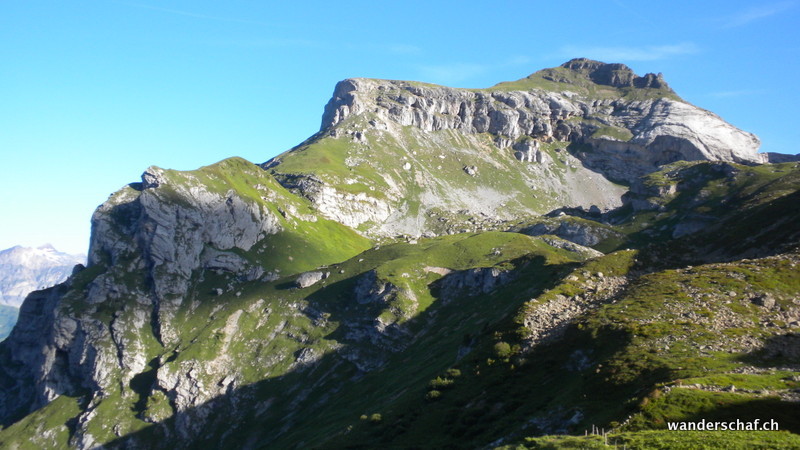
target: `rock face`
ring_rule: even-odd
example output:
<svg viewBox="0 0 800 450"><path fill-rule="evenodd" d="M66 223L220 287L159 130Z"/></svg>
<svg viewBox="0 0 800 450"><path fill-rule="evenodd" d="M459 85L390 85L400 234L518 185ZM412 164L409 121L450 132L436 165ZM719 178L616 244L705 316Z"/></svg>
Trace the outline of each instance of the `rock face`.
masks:
<svg viewBox="0 0 800 450"><path fill-rule="evenodd" d="M330 130L352 116L372 112L382 121L433 131L452 129L469 134L490 133L499 148L520 147L526 137L540 142L563 141L585 145L585 151L576 150L577 156L584 164L609 176L628 181L654 170L660 165L680 160L715 160L745 163L762 163L764 158L757 153L760 143L757 137L732 126L716 115L684 102L671 95L640 99L592 97L567 90L555 92L535 88L522 91L456 89L397 81L362 79L347 79L338 84L323 116L322 131ZM623 64L605 64L580 58L566 63L561 67L570 72L572 77L583 77L597 84L620 88L665 89L672 93L660 75L637 76ZM615 131L628 138L620 138ZM541 75L546 79L552 75Z"/></svg>
<svg viewBox="0 0 800 450"><path fill-rule="evenodd" d="M598 208L604 212L619 206L625 189L612 181L628 184L663 165L679 160L716 160L750 164L763 162L765 156L758 154L759 139L732 126L714 114L682 101L659 75L636 76L627 66L577 59L553 69L545 69L517 82L503 83L488 89L457 89L414 82L354 78L339 82L323 113L320 132L296 148L263 164L288 188L309 199L327 217L356 228L370 236L439 234L486 227L474 225L483 221L501 222L537 216L562 207ZM307 163L313 160L328 162L330 170L310 173ZM442 210L459 214L441 214Z"/></svg>
<svg viewBox="0 0 800 450"><path fill-rule="evenodd" d="M631 69L623 64L608 64L583 58L576 58L565 63L561 66L588 77L595 84L619 87L654 88L658 89L663 88L670 89L660 73L656 75L649 73L642 77L637 76Z"/></svg>
<svg viewBox="0 0 800 450"><path fill-rule="evenodd" d="M232 190L226 193L210 191L202 186L189 186L169 182L162 169L151 167L142 176L143 183L117 194L98 209L93 218L93 237L90 248L89 264L93 265L116 261L130 254L141 254L151 271L157 295L162 298L182 295L185 291L192 271L202 266L238 272L246 268L246 262L229 250L235 249L248 250L258 241L281 230L277 220L267 209L245 201ZM133 228L124 231L133 235L133 240L121 238L118 228L120 214L139 217L125 224ZM176 202L169 197L177 194L184 201Z"/></svg>
<svg viewBox="0 0 800 450"><path fill-rule="evenodd" d="M73 255L59 252L49 244L38 248L30 248L18 246L0 251L0 303L19 308L25 298L30 292L47 288L64 281L72 272L75 265L86 263L86 257L82 255Z"/></svg>
<svg viewBox="0 0 800 450"><path fill-rule="evenodd" d="M764 162L772 163L776 163L793 162L800 161L800 154L790 155L792 154L784 154L778 153L768 152L764 154L766 159Z"/></svg>
<svg viewBox="0 0 800 450"><path fill-rule="evenodd" d="M159 345L177 342L178 334L174 327L174 316L182 306L191 309L194 305L184 305L187 291L202 271L215 272L246 280L257 278L265 272L241 256L258 242L283 230L279 220L268 207L231 189L220 190L199 182L195 176L151 167L142 176L142 183L133 183L114 194L94 213L88 268L77 271L66 284L30 295L20 311L21 321L11 334L10 360L15 364L5 370L19 386L0 397L0 406L5 418L37 408L63 394L69 395L86 389L96 394L108 390L120 377L127 381L147 368L147 341L155 338ZM116 309L111 323L104 323L93 316L99 307ZM262 171L255 166L234 160L228 163L226 169ZM81 303L87 305L88 310L78 314L69 305L76 295L82 296ZM85 287L70 290L74 280L89 279ZM275 197L275 193L262 186L262 197Z"/></svg>
<svg viewBox="0 0 800 450"><path fill-rule="evenodd" d="M142 176L141 185L133 185L115 194L95 212L92 221L93 231L89 257L89 265L117 264L134 258L136 265L148 271L154 289L158 323L163 325L158 332L160 339L170 341L175 336L169 326L172 314L181 303L196 269L215 269L244 275L251 267L235 250L248 251L258 241L281 230L278 220L267 208L242 199L235 191L215 192L202 186L170 181L162 169L151 167ZM90 292L90 303L101 303L114 287L95 284Z"/></svg>
<svg viewBox="0 0 800 450"><path fill-rule="evenodd" d="M593 246L610 237L618 234L607 228L603 228L593 222L563 221L547 220L523 229L520 232L528 235L535 236L551 234L579 245L584 246Z"/></svg>
<svg viewBox="0 0 800 450"><path fill-rule="evenodd" d="M445 301L450 301L460 296L469 296L488 293L500 286L509 282L511 277L508 272L495 267L487 268L473 269L450 273L442 278L439 283L442 299Z"/></svg>

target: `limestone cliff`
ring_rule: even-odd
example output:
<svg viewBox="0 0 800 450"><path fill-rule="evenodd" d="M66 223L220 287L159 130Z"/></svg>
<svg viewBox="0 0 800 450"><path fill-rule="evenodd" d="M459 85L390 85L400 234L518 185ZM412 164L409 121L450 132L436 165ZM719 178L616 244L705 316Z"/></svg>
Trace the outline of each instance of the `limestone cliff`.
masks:
<svg viewBox="0 0 800 450"><path fill-rule="evenodd" d="M762 162L763 156L758 154L759 139L732 126L714 114L682 101L658 74L639 77L624 65L577 59L553 69L546 69L516 82L502 83L488 89L457 89L415 82L354 78L339 82L323 113L321 131L299 146L263 164L286 186L310 199L322 214L376 237L435 235L475 229L501 229L507 222L536 216L563 207L611 209L621 205L624 186L668 163L680 160L717 160L750 164ZM322 170L310 166L315 161L325 164Z"/></svg>
<svg viewBox="0 0 800 450"><path fill-rule="evenodd" d="M757 152L760 144L757 137L734 127L712 113L682 101L666 84L660 74L638 77L623 64L606 64L583 59L566 62L558 73L566 73L563 79L554 78L553 69L534 74L518 83L499 84L493 88L478 90L456 89L410 82L366 79L347 79L337 85L332 98L326 106L322 121L322 131L331 130L349 117L370 112L381 121L416 127L429 132L450 129L469 134L490 133L499 149L527 150L529 139L542 142L563 141L587 146L575 152L582 163L607 175L629 182L661 165L679 160L714 160L747 163L765 162ZM627 88L632 90L614 96L603 90L585 92L575 79L595 84L595 88ZM381 127L376 120L372 127Z"/></svg>

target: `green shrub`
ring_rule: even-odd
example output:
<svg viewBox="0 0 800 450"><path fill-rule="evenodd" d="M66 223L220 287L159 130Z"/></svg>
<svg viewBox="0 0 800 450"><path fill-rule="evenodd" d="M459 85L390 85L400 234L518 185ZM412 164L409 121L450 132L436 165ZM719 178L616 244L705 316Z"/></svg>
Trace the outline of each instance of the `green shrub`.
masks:
<svg viewBox="0 0 800 450"><path fill-rule="evenodd" d="M437 390L431 390L426 394L425 399L431 401L436 400L440 398L441 396L441 392Z"/></svg>
<svg viewBox="0 0 800 450"><path fill-rule="evenodd" d="M498 358L507 359L512 355L511 345L506 342L502 341L494 344L494 350L495 354Z"/></svg>
<svg viewBox="0 0 800 450"><path fill-rule="evenodd" d="M446 370L446 375L451 378L455 378L461 376L461 371L458 369L451 369L453 368Z"/></svg>
<svg viewBox="0 0 800 450"><path fill-rule="evenodd" d="M451 387L454 382L454 380L446 378L438 377L429 382L429 388L434 390L439 389L443 389Z"/></svg>

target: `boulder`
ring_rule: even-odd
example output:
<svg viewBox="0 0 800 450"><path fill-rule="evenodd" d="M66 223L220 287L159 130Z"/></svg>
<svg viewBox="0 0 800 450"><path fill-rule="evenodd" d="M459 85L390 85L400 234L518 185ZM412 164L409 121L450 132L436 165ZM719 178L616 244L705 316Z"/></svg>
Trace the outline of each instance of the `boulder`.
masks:
<svg viewBox="0 0 800 450"><path fill-rule="evenodd" d="M312 271L310 272L306 272L299 275L295 282L296 287L301 289L309 287L315 284L325 278L325 274L320 271Z"/></svg>

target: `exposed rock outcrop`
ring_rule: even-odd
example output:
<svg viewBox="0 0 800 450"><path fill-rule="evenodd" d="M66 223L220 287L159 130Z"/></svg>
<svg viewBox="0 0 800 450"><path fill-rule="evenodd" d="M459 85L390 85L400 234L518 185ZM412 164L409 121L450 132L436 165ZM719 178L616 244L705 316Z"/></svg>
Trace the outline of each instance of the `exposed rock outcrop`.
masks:
<svg viewBox="0 0 800 450"><path fill-rule="evenodd" d="M800 161L800 154L794 154L796 155L769 152L762 154L765 160L764 162L772 163L776 163L795 162Z"/></svg>
<svg viewBox="0 0 800 450"><path fill-rule="evenodd" d="M426 131L434 131L451 129L470 134L488 133L496 137L497 147L506 148L525 136L547 142L555 140L587 145L586 151L576 148L575 153L587 166L612 178L630 181L655 169L660 165L680 160L716 160L759 164L765 158L758 154L759 140L753 135L737 129L714 114L669 96L639 99L612 98L584 96L569 91L555 92L534 88L525 91L456 89L408 82L356 78L342 81L337 85L332 98L326 106L322 121L322 130L330 130L350 117L366 113L374 114L381 121L416 127ZM607 64L582 59L570 61L563 66L595 83L614 87L645 88L668 88L660 75L637 76L623 64ZM630 132L630 139L622 141L606 129Z"/></svg>
<svg viewBox="0 0 800 450"><path fill-rule="evenodd" d="M534 217L559 208L597 207L603 212L621 206L625 186L662 165L680 160L711 160L754 164L766 160L758 151L759 139L734 127L716 115L682 101L659 75L638 76L625 65L578 59L552 69L545 69L517 82L503 83L488 89L457 89L414 82L353 78L339 82L324 110L320 132L299 146L263 164L286 187L312 201L321 214L375 237L438 235L477 228L473 225L486 219L496 223ZM337 169L311 173L306 168L308 160L326 160Z"/></svg>
<svg viewBox="0 0 800 450"><path fill-rule="evenodd" d="M187 290L194 271L203 268L232 271L244 274L252 267L234 251L247 251L258 241L281 230L278 219L264 207L243 199L234 191L214 192L201 185L170 181L165 171L152 166L142 175L142 184L131 186L115 194L95 212L92 221L93 230L88 265L114 264L133 259L133 264L146 269L152 282L155 296L154 306L160 327L157 332L160 339L168 342L176 338L168 323ZM95 280L89 295L89 302L101 302L108 294Z"/></svg>
<svg viewBox="0 0 800 450"><path fill-rule="evenodd" d="M454 272L447 274L437 283L444 301L450 301L461 296L470 296L488 293L497 288L511 281L511 275L508 271L495 267L486 267Z"/></svg>
<svg viewBox="0 0 800 450"><path fill-rule="evenodd" d="M550 342L561 338L573 319L589 310L597 308L605 303L612 302L625 288L629 280L625 277L605 277L600 272L595 279L588 279L586 283L588 288L586 292L572 297L558 295L532 309L524 318L524 324L529 334L526 338L526 351L538 345Z"/></svg>
<svg viewBox="0 0 800 450"><path fill-rule="evenodd" d="M93 218L93 231L88 264L93 265L108 261L112 263L131 254L141 254L152 275L156 293L162 299L179 296L184 293L193 270L201 267L203 251L207 248L216 249L215 256L205 258L210 267L235 269L244 267L234 255L230 255L227 264L219 253L234 249L249 250L257 241L281 230L277 218L264 208L244 200L232 189L226 193L213 192L200 185L188 185L181 183L170 183L162 169L151 167L143 174L141 187L138 191L135 186L118 193L98 209ZM123 234L118 231L121 226L127 227Z"/></svg>
<svg viewBox="0 0 800 450"><path fill-rule="evenodd" d="M356 193L342 192L326 184L316 176L310 175L284 175L279 178L283 185L309 199L320 213L331 219L350 227L356 227L366 222L380 223L385 221L392 213L390 205L385 199L376 198L365 193ZM278 161L265 163L265 168L272 168Z"/></svg>
<svg viewBox="0 0 800 450"><path fill-rule="evenodd" d="M572 242L581 246L589 247L594 246L606 239L617 237L621 237L619 233L593 222L588 221L566 220L546 220L525 228L519 232L532 236L537 236L551 234Z"/></svg>
<svg viewBox="0 0 800 450"><path fill-rule="evenodd" d="M391 296L397 294L398 288L391 283L379 280L375 271L373 270L360 277L355 287L354 291L355 299L358 304L386 303Z"/></svg>
<svg viewBox="0 0 800 450"><path fill-rule="evenodd" d="M608 64L584 58L576 58L565 63L561 66L588 76L589 79L598 84L616 87L658 88L665 88L670 90L661 73L656 75L649 73L642 77L637 76L630 68L623 64Z"/></svg>

